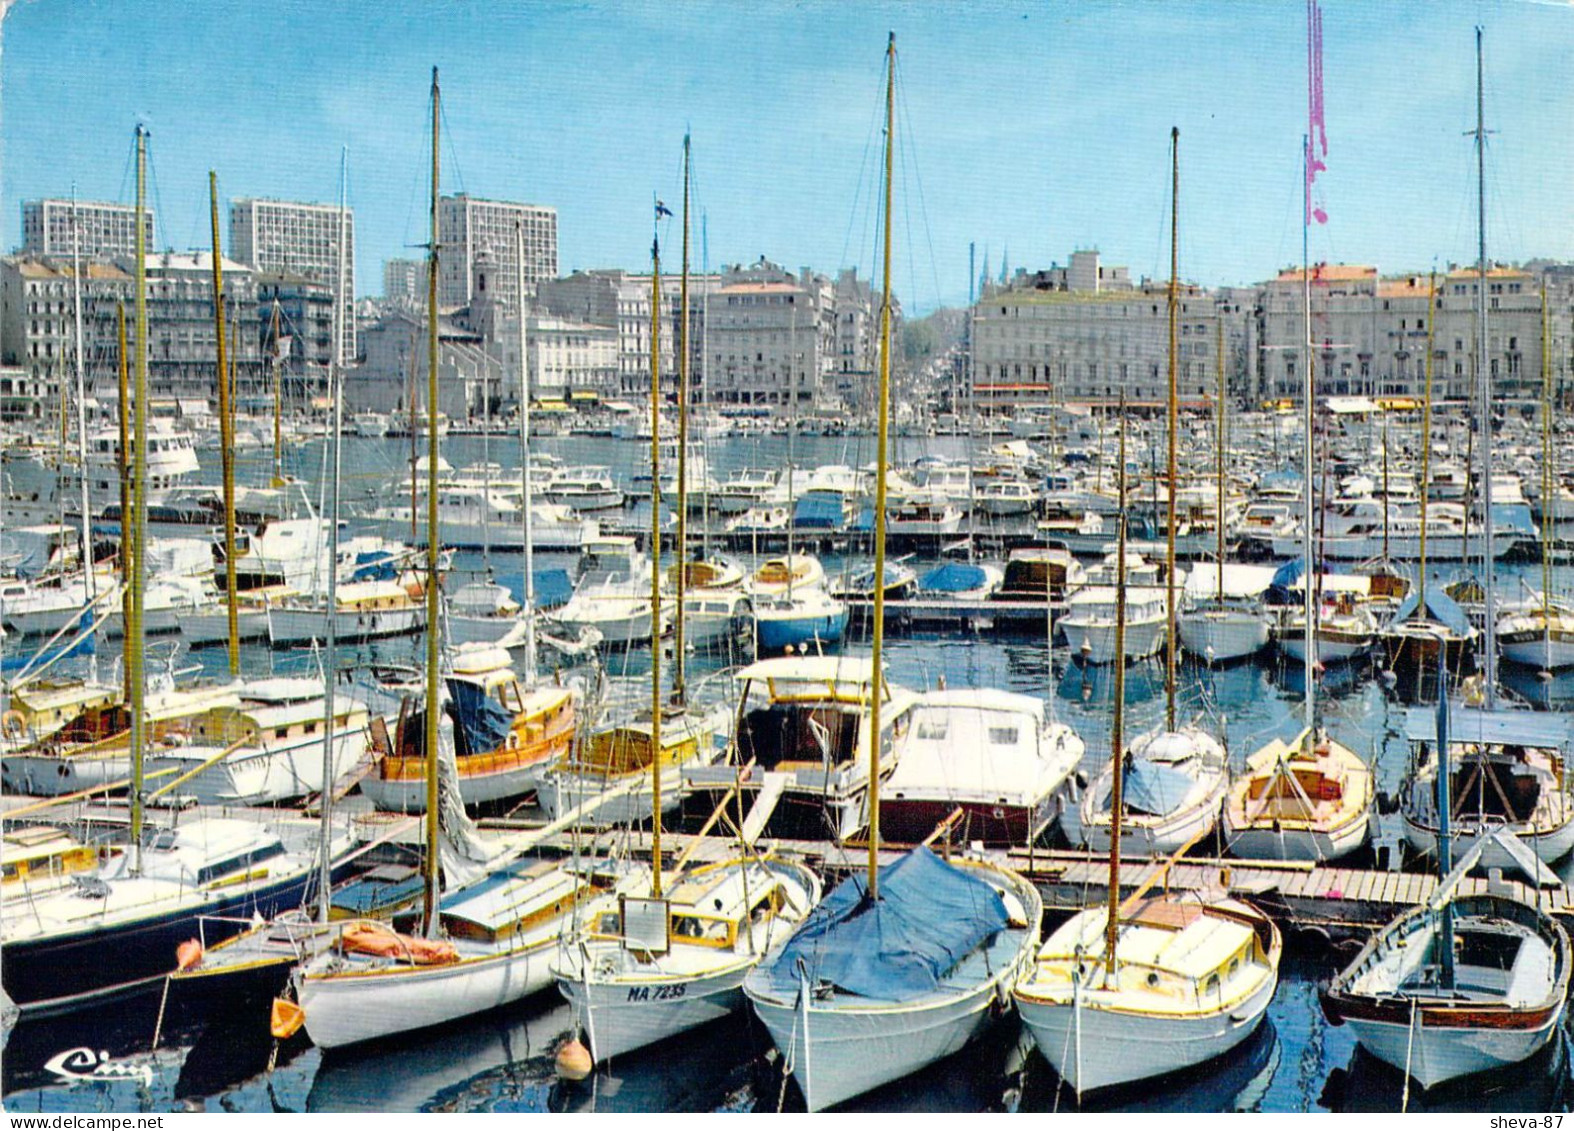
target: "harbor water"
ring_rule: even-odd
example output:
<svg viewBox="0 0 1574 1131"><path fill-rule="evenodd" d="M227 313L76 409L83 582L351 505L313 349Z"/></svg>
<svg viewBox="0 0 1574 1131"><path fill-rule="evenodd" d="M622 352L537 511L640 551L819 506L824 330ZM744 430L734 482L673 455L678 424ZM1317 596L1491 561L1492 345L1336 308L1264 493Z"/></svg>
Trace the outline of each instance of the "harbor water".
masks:
<svg viewBox="0 0 1574 1131"><path fill-rule="evenodd" d="M11 1035L0 1082L7 1112L182 1111L750 1111L803 1110L763 1030L744 1014L628 1056L572 1086L556 1079L553 1053L573 1025L570 1008L554 991L497 1012L382 1046L324 1055L300 1035L278 1046L268 1034L266 1003L238 1008L201 1028L163 1024L157 1048L148 1047L162 1020L157 990L145 997L65 1022L24 1022ZM1329 1025L1318 1004L1317 987L1349 957L1348 950L1292 946L1264 1026L1226 1058L1154 1085L1090 1098L1087 1110L1176 1111L1395 1111L1400 1107L1404 1077L1357 1050L1349 1029ZM1086 740L1089 774L1109 755L1112 669L1084 665L1065 644L1050 647L1044 633L902 633L886 641L890 678L911 688L995 687L1039 696ZM859 1098L850 1107L873 1111L1052 1111L1079 1105L1009 1017L982 1042L922 1073ZM1290 737L1301 725L1302 667L1270 650L1260 660L1216 668L1187 658L1180 663L1178 716L1221 734L1236 765L1271 736ZM1404 706L1391 699L1370 667L1330 667L1319 675L1319 716L1330 732L1373 764L1381 791L1393 791L1405 767ZM1410 1110L1567 1111L1569 1064L1561 1039L1519 1071L1451 1093L1448 1089L1409 1097ZM345 513L368 511L409 474L408 440L345 440ZM572 467L609 465L628 490L649 455L649 443L565 435L533 444ZM1163 652L1128 672L1126 729L1133 736L1163 724L1165 671ZM773 436L726 439L710 443L711 475L786 464L787 440ZM873 460L873 438L798 437L793 444L796 465L866 465ZM1549 679L1505 665L1503 682L1542 710L1574 705L1574 675ZM277 652L260 645L243 648L244 673L311 674L327 661L309 647ZM149 645L154 670L220 672L224 649L186 650L168 636ZM454 559L455 580L489 573L519 594L523 556L466 551ZM419 637L345 650L339 661L415 662L419 659ZM929 455L966 458L965 439L898 439L894 463ZM321 440L290 448L288 470L314 485L321 481ZM605 655L609 676L632 683L649 671L648 649ZM455 468L482 461L480 437L446 438L443 455ZM690 660L690 684L751 657L704 655ZM518 466L518 441L492 436L485 455L505 468ZM241 475L259 483L266 474L264 453L243 452ZM574 567L572 555L540 554L536 569ZM102 672L118 661L113 642L97 656ZM849 649L867 648L867 630L853 626ZM632 527L649 512L636 505L621 513ZM1565 592L1574 574L1560 566L1554 578ZM844 564L834 552L823 558L829 575ZM87 659L73 656L64 666L81 670ZM408 539L409 529L378 532Z"/></svg>

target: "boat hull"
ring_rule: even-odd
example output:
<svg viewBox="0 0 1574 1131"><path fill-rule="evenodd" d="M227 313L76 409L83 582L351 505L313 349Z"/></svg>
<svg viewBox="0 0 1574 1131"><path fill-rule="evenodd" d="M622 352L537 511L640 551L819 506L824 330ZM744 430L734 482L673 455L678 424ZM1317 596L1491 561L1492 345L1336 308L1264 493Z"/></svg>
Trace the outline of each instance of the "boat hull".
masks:
<svg viewBox="0 0 1574 1131"><path fill-rule="evenodd" d="M1277 984L1276 972L1244 1001L1225 1011L1182 1017L1096 1008L1074 1001L1054 1002L1017 998L1018 1012L1042 1054L1061 1078L1081 1095L1161 1076L1209 1062L1233 1050L1254 1033L1262 1021Z"/></svg>
<svg viewBox="0 0 1574 1131"><path fill-rule="evenodd" d="M307 796L323 790L322 739L315 737L285 746L261 749L241 748L178 786L179 793L207 805L260 805ZM332 781L336 781L360 760L366 749L366 730L361 727L339 730L333 741ZM146 772L173 770L171 777L195 768L204 755L175 758L150 755Z"/></svg>
<svg viewBox="0 0 1574 1131"><path fill-rule="evenodd" d="M424 609L417 607L399 609L386 609L364 612L340 612L336 614L336 639L340 645L361 641L412 634L420 631L424 624ZM276 647L326 640L326 616L322 610L303 610L276 608L269 612L269 632L272 644Z"/></svg>
<svg viewBox="0 0 1574 1131"><path fill-rule="evenodd" d="M728 1016L743 1006L742 982L754 962L741 962L732 967L704 977L649 978L640 981L588 982L560 974L556 980L560 991L575 1008L576 1016L584 1018L590 1053L598 1064Z"/></svg>
<svg viewBox="0 0 1574 1131"><path fill-rule="evenodd" d="M1178 618L1178 631L1181 644L1189 652L1211 662L1225 662L1253 656L1266 647L1269 639L1269 627L1265 618L1241 612L1198 611L1181 613Z"/></svg>
<svg viewBox="0 0 1574 1131"><path fill-rule="evenodd" d="M799 617L757 617L756 624L758 647L763 651L775 652L812 643L835 644L842 640L850 614L844 609L838 614L815 615Z"/></svg>
<svg viewBox="0 0 1574 1131"><path fill-rule="evenodd" d="M1115 656L1115 625L1113 621L1085 621L1075 618L1064 618L1059 623L1071 648L1086 662L1097 664L1113 663ZM1127 622L1125 634L1125 651L1127 659L1136 660L1152 657L1160 650L1166 637L1165 622L1162 617L1146 622Z"/></svg>
<svg viewBox="0 0 1574 1131"><path fill-rule="evenodd" d="M321 976L298 972L293 980L309 1037L322 1049L332 1049L428 1028L490 1009L510 1004L549 987L553 981L550 967L559 941L553 937L506 951L470 958L448 965L418 967L390 966L353 974Z"/></svg>

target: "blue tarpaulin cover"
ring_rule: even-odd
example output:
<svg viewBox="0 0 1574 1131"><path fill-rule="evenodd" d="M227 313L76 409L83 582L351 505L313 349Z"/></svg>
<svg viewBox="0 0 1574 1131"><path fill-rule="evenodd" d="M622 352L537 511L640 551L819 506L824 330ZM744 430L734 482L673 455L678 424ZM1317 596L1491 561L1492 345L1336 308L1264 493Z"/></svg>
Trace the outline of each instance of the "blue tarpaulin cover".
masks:
<svg viewBox="0 0 1574 1131"><path fill-rule="evenodd" d="M792 521L793 528L823 529L836 530L843 525L843 505L841 496L833 493L810 493L799 499L795 505Z"/></svg>
<svg viewBox="0 0 1574 1131"><path fill-rule="evenodd" d="M811 913L771 965L770 981L778 990L788 990L798 983L798 963L801 958L811 983L829 982L842 991L873 999L905 1000L936 991L941 980L966 956L1010 923L1000 894L983 880L944 863L927 848L920 847L879 871L879 900L866 899L866 876L857 873L839 884Z"/></svg>
<svg viewBox="0 0 1574 1131"><path fill-rule="evenodd" d="M488 752L503 746L512 727L513 715L494 700L487 697L484 689L472 683L456 679L449 681L449 690L452 696L449 710L455 724L456 753L463 756Z"/></svg>
<svg viewBox="0 0 1574 1131"><path fill-rule="evenodd" d="M1427 614L1458 636L1469 636L1471 629L1466 614L1441 585L1428 586L1426 593ZM1411 619L1417 612L1419 601L1419 589L1412 589L1395 615L1394 623L1399 624Z"/></svg>
<svg viewBox="0 0 1574 1131"><path fill-rule="evenodd" d="M920 587L923 591L945 593L967 592L978 588L984 584L986 579L985 571L981 567L964 563L948 563L925 574L920 582Z"/></svg>
<svg viewBox="0 0 1574 1131"><path fill-rule="evenodd" d="M1193 780L1181 771L1169 766L1134 759L1128 762L1123 781L1123 802L1126 809L1154 816L1165 816L1177 810L1182 804L1194 785Z"/></svg>

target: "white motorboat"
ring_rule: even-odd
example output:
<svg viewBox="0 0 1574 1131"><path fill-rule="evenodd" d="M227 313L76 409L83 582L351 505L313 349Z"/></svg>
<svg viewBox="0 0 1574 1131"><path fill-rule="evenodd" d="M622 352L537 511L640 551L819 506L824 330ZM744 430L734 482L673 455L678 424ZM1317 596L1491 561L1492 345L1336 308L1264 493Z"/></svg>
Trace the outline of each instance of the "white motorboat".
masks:
<svg viewBox="0 0 1574 1131"><path fill-rule="evenodd" d="M1227 755L1218 741L1193 725L1175 731L1150 733L1132 743L1126 765L1121 819L1123 855L1166 857L1214 829L1229 782ZM1085 790L1080 808L1080 836L1093 852L1109 851L1113 823L1112 811L1113 765L1107 765Z"/></svg>
<svg viewBox="0 0 1574 1131"><path fill-rule="evenodd" d="M1056 620L1074 653L1088 663L1111 664L1115 658L1115 587L1108 585L1089 585L1072 594L1067 601L1066 613ZM1156 654L1163 646L1166 639L1166 593L1163 587L1131 587L1127 593L1128 606L1124 648L1126 659L1142 659Z"/></svg>

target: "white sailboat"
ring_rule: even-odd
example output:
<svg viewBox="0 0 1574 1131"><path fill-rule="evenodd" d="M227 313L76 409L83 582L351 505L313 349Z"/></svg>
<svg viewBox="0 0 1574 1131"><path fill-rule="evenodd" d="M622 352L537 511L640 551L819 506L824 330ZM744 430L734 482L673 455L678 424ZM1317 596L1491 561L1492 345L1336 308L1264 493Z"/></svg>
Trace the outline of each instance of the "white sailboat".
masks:
<svg viewBox="0 0 1574 1131"><path fill-rule="evenodd" d="M1052 1067L1078 1094L1164 1075L1221 1056L1249 1036L1260 1023L1275 990L1282 946L1278 930L1259 912L1242 902L1166 895L1145 899L1148 883L1122 903L1120 875L1126 809L1123 747L1125 663L1116 664L1107 903L1077 912L1047 939L1013 993L1023 1023ZM1119 518L1119 538L1124 546L1126 519ZM1125 470L1121 460L1121 493L1124 498Z"/></svg>
<svg viewBox="0 0 1574 1131"><path fill-rule="evenodd" d="M867 873L842 882L804 922L789 942L744 978L744 991L798 1083L810 1111L818 1111L923 1068L960 1049L982 1031L1033 953L1042 907L1036 888L1008 870L982 862L945 863L923 847L882 868L879 863L879 746L870 744L870 831ZM893 143L895 46L893 33L888 48L885 238L875 514L876 577L884 573L886 440L889 420L891 161ZM884 593L875 589L873 681L882 682ZM872 732L879 735L883 694L870 696Z"/></svg>

